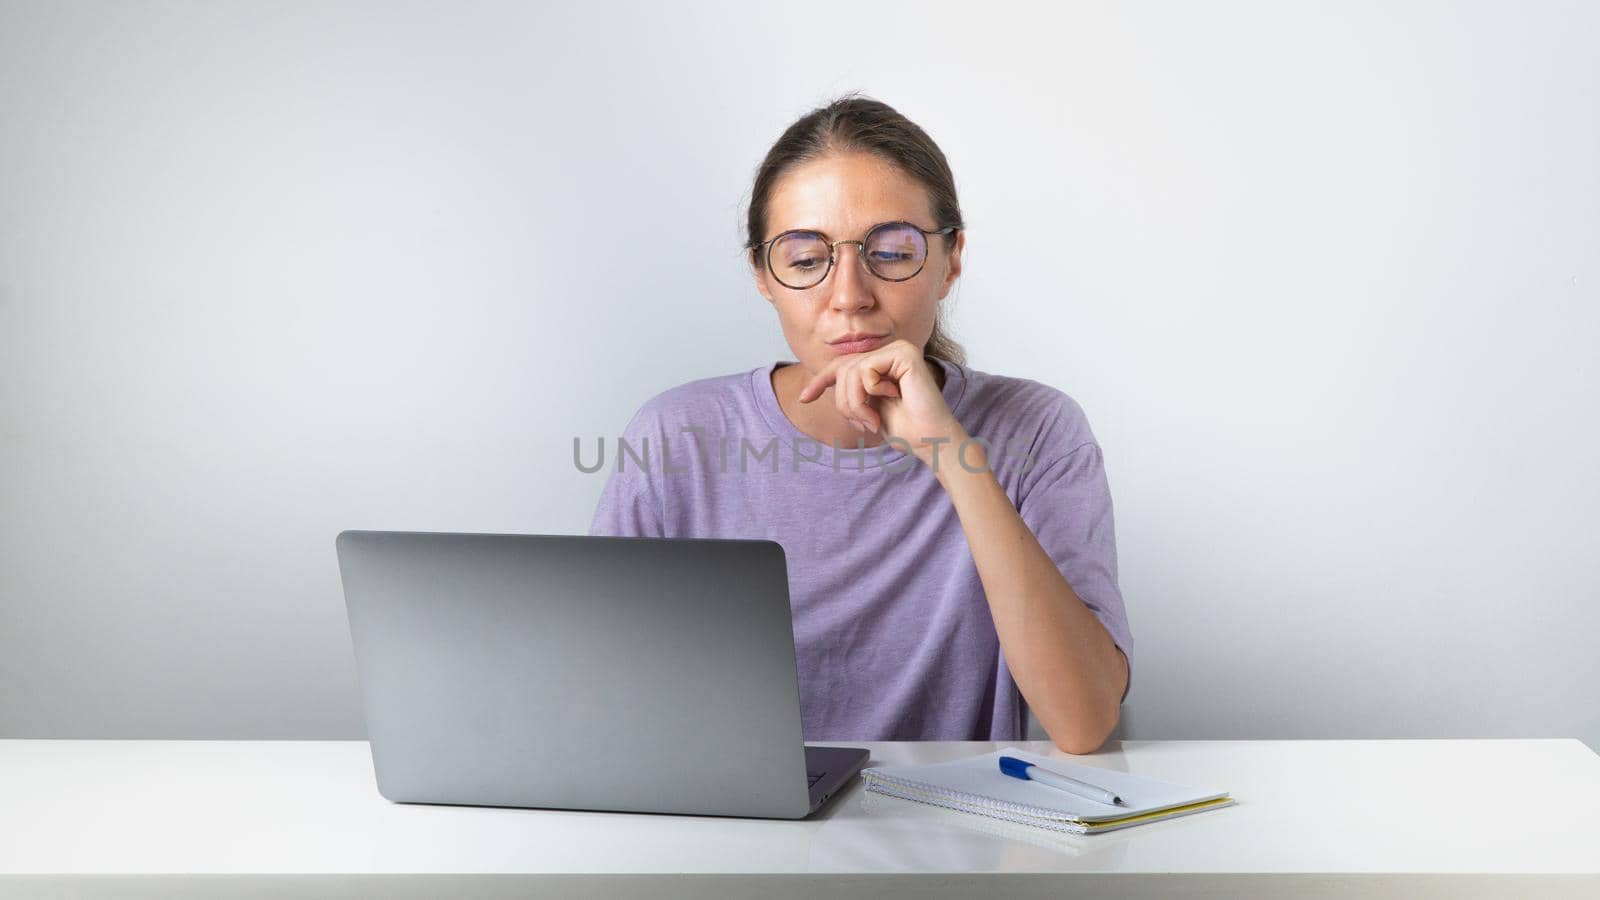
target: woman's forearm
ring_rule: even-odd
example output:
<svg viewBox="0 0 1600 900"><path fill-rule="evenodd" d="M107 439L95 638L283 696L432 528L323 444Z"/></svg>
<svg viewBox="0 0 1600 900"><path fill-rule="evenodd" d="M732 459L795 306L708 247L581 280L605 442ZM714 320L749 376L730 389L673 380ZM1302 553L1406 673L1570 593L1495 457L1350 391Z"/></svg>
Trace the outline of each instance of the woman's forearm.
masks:
<svg viewBox="0 0 1600 900"><path fill-rule="evenodd" d="M1001 647L1011 673L1031 709L1058 748L1073 754L1091 753L1102 745L1117 722L1128 673L1126 658L1091 610L1083 604L1013 505L981 456L969 448L965 464L981 470L974 472L952 461L940 460L934 474L947 491L957 511L989 603Z"/></svg>

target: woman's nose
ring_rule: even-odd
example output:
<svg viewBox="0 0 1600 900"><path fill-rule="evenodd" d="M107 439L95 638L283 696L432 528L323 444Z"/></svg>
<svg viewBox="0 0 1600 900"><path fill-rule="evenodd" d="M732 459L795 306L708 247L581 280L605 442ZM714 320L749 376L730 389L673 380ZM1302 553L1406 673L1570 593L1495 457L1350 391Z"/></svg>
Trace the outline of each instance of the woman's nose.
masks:
<svg viewBox="0 0 1600 900"><path fill-rule="evenodd" d="M836 250L836 258L833 270L834 281L832 286L831 305L840 311L849 311L870 306L875 303L869 282L870 276L865 270L860 246L852 243L839 246Z"/></svg>

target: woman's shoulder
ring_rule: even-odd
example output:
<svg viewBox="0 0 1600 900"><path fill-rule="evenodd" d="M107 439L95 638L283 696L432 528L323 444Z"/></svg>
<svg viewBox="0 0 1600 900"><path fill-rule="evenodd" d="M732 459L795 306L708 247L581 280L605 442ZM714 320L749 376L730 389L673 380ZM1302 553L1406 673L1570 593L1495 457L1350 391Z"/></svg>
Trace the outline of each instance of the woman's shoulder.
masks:
<svg viewBox="0 0 1600 900"><path fill-rule="evenodd" d="M1014 431L1030 432L1045 437L1054 445L1068 444L1068 450L1093 440L1086 413L1080 403L1064 390L1032 378L992 373L967 368L968 389L962 405L991 427Z"/></svg>
<svg viewBox="0 0 1600 900"><path fill-rule="evenodd" d="M640 405L629 425L629 429L655 430L664 425L676 426L704 422L710 417L724 417L731 413L738 413L753 405L752 380L760 369L693 379L662 390L651 396Z"/></svg>

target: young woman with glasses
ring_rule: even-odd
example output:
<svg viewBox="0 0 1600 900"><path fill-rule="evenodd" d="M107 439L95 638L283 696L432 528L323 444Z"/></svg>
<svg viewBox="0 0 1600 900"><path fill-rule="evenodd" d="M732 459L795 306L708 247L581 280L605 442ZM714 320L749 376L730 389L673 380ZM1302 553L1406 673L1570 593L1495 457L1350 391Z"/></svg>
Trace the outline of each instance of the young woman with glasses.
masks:
<svg viewBox="0 0 1600 900"><path fill-rule="evenodd" d="M590 527L591 534L769 539L783 546L788 564L805 740L1015 740L1024 738L1029 711L1063 752L1088 754L1101 746L1115 725L1131 678L1126 653L1132 642L1118 585L1112 505L1099 447L1078 404L1061 391L1031 380L987 373L966 366L964 350L942 331L941 304L959 275L965 236L952 173L942 152L922 129L882 102L852 95L807 113L784 132L757 169L748 216L748 256L757 289L772 307L795 359L681 385L652 397L634 416L621 437L633 448L656 448L642 467L619 456Z"/></svg>

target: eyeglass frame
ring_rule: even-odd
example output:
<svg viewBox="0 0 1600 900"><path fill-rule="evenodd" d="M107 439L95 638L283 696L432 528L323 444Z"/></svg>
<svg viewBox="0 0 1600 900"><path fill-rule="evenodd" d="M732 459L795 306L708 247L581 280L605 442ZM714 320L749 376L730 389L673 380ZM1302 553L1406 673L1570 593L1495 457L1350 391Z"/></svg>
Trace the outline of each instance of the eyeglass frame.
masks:
<svg viewBox="0 0 1600 900"><path fill-rule="evenodd" d="M829 242L826 233L813 229L803 228L787 230L750 248L761 252L769 272L779 284L791 290L809 290L821 285L831 273L836 261L837 249L841 244L854 244L858 246L858 255L864 268L875 277L893 283L902 283L919 276L932 252L931 248L921 262L917 271L903 278L888 278L875 271L866 257L866 241L875 231L886 226L901 225L912 228L923 234L925 243L932 235L949 235L960 231L962 226L952 225L936 230L923 229L914 223L901 220L893 220L872 225L862 240L844 240ZM792 234L807 234L816 235L829 245L829 258L828 267L816 282L805 287L793 287L782 280L771 264L771 254L766 249L776 241Z"/></svg>

